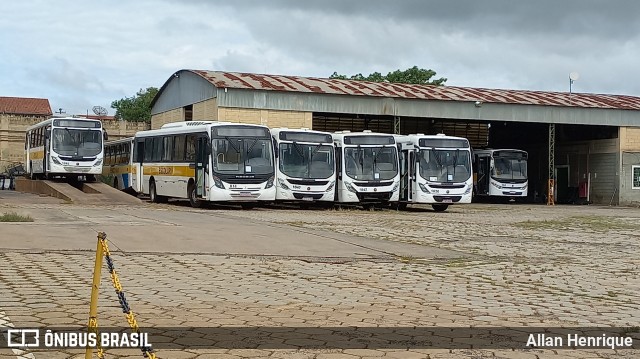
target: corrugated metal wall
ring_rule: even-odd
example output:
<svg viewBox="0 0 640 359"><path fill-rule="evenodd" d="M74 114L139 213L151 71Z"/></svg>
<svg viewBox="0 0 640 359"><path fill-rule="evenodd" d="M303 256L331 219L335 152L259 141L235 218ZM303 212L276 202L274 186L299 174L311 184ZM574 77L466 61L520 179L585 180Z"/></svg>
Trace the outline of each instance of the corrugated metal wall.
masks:
<svg viewBox="0 0 640 359"><path fill-rule="evenodd" d="M617 153L600 153L589 155L589 170L591 173L591 191L590 200L598 204L618 204L618 164L619 158Z"/></svg>

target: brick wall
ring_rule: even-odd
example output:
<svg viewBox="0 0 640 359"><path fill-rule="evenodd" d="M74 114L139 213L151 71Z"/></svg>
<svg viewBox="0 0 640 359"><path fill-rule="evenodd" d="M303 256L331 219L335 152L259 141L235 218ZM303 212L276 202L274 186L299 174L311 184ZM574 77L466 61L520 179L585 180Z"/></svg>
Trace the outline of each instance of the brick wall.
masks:
<svg viewBox="0 0 640 359"><path fill-rule="evenodd" d="M636 127L620 127L620 131L619 135L620 141L620 151L640 151L640 128Z"/></svg>
<svg viewBox="0 0 640 359"><path fill-rule="evenodd" d="M208 100L194 104L193 107L193 120L217 120L217 113L216 109L217 109L216 99L213 98Z"/></svg>
<svg viewBox="0 0 640 359"><path fill-rule="evenodd" d="M218 108L218 119L221 121L226 121L240 123L260 124L265 125L271 128L279 127L298 128L311 128L312 124L312 112L269 110L248 109L238 108Z"/></svg>
<svg viewBox="0 0 640 359"><path fill-rule="evenodd" d="M24 144L26 129L31 126L47 119L47 116L30 116L10 115L0 114L0 173L4 172L6 167L16 162L24 162Z"/></svg>
<svg viewBox="0 0 640 359"><path fill-rule="evenodd" d="M151 129L159 129L163 125L167 123L184 121L184 111L181 107L177 109L171 110L163 113L152 115L151 120Z"/></svg>

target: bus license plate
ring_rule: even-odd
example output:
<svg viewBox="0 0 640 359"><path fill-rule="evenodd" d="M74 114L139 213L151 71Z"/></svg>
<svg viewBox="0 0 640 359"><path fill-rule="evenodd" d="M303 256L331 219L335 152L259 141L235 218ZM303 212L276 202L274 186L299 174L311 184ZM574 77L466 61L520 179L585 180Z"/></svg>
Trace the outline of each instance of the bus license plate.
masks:
<svg viewBox="0 0 640 359"><path fill-rule="evenodd" d="M441 202L446 203L452 203L452 200L450 199L443 199L443 201Z"/></svg>
<svg viewBox="0 0 640 359"><path fill-rule="evenodd" d="M240 195L242 197L250 197L253 195L249 192L241 192Z"/></svg>
<svg viewBox="0 0 640 359"><path fill-rule="evenodd" d="M302 200L305 201L313 201L313 198L311 197L303 197Z"/></svg>

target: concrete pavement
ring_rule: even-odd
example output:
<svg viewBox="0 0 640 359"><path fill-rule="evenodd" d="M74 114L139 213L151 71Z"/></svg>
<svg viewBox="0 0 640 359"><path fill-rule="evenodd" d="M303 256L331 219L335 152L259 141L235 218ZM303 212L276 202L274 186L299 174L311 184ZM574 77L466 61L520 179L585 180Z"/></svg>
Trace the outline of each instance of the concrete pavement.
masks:
<svg viewBox="0 0 640 359"><path fill-rule="evenodd" d="M86 324L96 230L104 230L126 254L114 250L114 260L129 301L142 327L289 326L327 327L334 326L408 327L509 326L606 326L633 327L638 325L640 282L640 244L635 234L639 228L640 210L628 208L542 206L476 205L457 207L446 213L418 210L405 212L259 210L247 211L223 209L194 210L177 204L116 207L77 206L0 192L0 212L12 210L34 216L35 223L0 224L0 308L14 326ZM634 358L638 350L584 349L580 350L424 349L304 349L216 349L158 350L159 358L480 358ZM104 270L98 323L102 327L127 325ZM34 352L36 358L82 358L80 351ZM142 357L138 350L109 350L110 357ZM13 356L12 352L0 352L0 358Z"/></svg>

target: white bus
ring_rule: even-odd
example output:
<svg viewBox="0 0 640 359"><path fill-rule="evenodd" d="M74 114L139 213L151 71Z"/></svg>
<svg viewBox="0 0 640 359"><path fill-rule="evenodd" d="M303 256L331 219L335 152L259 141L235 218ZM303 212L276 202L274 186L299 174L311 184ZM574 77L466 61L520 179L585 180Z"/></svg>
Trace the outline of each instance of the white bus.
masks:
<svg viewBox="0 0 640 359"><path fill-rule="evenodd" d="M400 168L401 172L400 207L404 207L408 204L430 204L435 211L445 211L450 204L471 203L473 186L472 167L472 156L469 141L465 138L449 136L443 134L433 135L415 134L406 136L396 136L400 150Z"/></svg>
<svg viewBox="0 0 640 359"><path fill-rule="evenodd" d="M475 195L479 197L488 197L493 196L514 199L526 198L528 194L528 187L527 166L528 152L516 149L486 149L486 150L474 150L475 170Z"/></svg>
<svg viewBox="0 0 640 359"><path fill-rule="evenodd" d="M133 146L134 140L133 136L128 138L107 142L104 144L104 157L103 170L102 174L104 177L111 178L111 184L114 188L128 192L132 191Z"/></svg>
<svg viewBox="0 0 640 359"><path fill-rule="evenodd" d="M165 124L161 129L137 132L134 140L133 175L133 187L139 193L148 194L152 202L162 202L170 198L187 198L193 207L200 207L204 201L218 202L229 201L239 202L246 208L253 207L257 202L275 201L274 175L275 177L273 146L271 135L267 126L209 121L190 121Z"/></svg>
<svg viewBox="0 0 640 359"><path fill-rule="evenodd" d="M25 145L25 154L26 172L32 180L37 178L50 179L57 176L73 178L83 176L89 181L95 181L95 176L102 173L103 155L103 140L108 137L103 130L101 121L97 120L74 118L51 118L28 128L26 132Z"/></svg>
<svg viewBox="0 0 640 359"><path fill-rule="evenodd" d="M333 202L335 198L335 183L336 177L333 139L331 133L302 129L273 128L271 132L276 145L276 200L283 201L314 201Z"/></svg>
<svg viewBox="0 0 640 359"><path fill-rule="evenodd" d="M337 203L362 203L366 208L375 205L386 205L399 200L399 193L400 177L398 168L399 164L396 143L394 135L370 132L366 130L362 132L336 132L333 136L336 149L337 186Z"/></svg>

